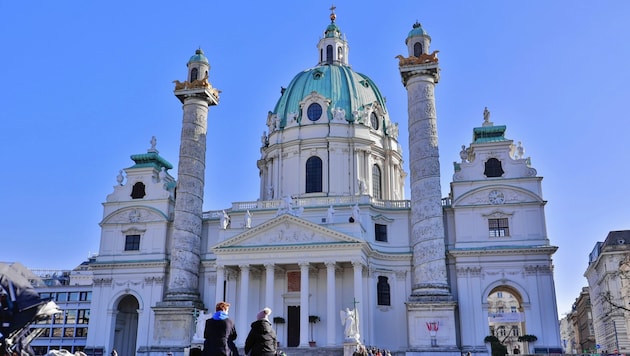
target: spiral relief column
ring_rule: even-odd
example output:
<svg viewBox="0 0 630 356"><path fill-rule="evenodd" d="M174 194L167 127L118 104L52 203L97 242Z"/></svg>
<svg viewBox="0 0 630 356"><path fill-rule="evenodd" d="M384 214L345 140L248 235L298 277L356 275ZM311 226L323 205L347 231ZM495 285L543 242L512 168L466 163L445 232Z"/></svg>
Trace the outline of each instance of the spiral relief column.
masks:
<svg viewBox="0 0 630 356"><path fill-rule="evenodd" d="M433 351L446 351L456 345L455 303L452 297L448 281L446 261L445 234L441 201L440 170L437 125L434 90L439 78L439 67L436 51L429 55L430 36L416 23L406 40L410 57L399 56L399 67L403 83L408 93L408 110L411 207L412 281L412 289L407 306L409 329L409 345L414 348L428 347ZM430 338L424 325L442 325Z"/></svg>
<svg viewBox="0 0 630 356"><path fill-rule="evenodd" d="M200 298L199 285L200 253L202 229L202 211L204 188L207 123L209 106L218 105L218 91L208 83L209 63L202 50L198 49L187 63L188 73L186 81L182 82L176 81L174 94L183 103L183 113L173 228L170 249L168 277L164 300L158 303L153 308L155 315L154 338L153 347L161 351L160 347L168 347L174 350L179 350L190 345L192 333L191 329L195 322L194 316L201 309L205 309Z"/></svg>

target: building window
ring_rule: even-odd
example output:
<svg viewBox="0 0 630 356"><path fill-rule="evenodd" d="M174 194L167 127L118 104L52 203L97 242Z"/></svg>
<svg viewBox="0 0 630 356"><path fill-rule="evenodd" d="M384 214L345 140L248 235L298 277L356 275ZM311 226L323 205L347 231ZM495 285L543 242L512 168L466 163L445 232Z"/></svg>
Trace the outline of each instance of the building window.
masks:
<svg viewBox="0 0 630 356"><path fill-rule="evenodd" d="M56 294L56 298L55 301L62 302L66 302L68 300L68 296L67 292L60 292Z"/></svg>
<svg viewBox="0 0 630 356"><path fill-rule="evenodd" d="M497 298L502 298L503 297L502 292L497 292Z"/></svg>
<svg viewBox="0 0 630 356"><path fill-rule="evenodd" d="M332 64L333 60L333 49L332 45L328 45L326 48L326 63L328 64Z"/></svg>
<svg viewBox="0 0 630 356"><path fill-rule="evenodd" d="M79 309L78 312L77 320L77 324L87 324L89 323L90 311L89 309Z"/></svg>
<svg viewBox="0 0 630 356"><path fill-rule="evenodd" d="M322 192L322 161L318 156L313 156L308 159L306 163L306 193Z"/></svg>
<svg viewBox="0 0 630 356"><path fill-rule="evenodd" d="M138 251L140 248L140 235L126 235L125 242L125 251Z"/></svg>
<svg viewBox="0 0 630 356"><path fill-rule="evenodd" d="M377 114L374 112L372 112L370 116L370 121L371 125L374 130L378 130L379 126L379 120Z"/></svg>
<svg viewBox="0 0 630 356"><path fill-rule="evenodd" d="M190 81L191 83L196 80L198 79L198 70L197 68L193 68L191 71L191 76Z"/></svg>
<svg viewBox="0 0 630 356"><path fill-rule="evenodd" d="M501 177L504 173L501 163L498 159L494 158L490 158L485 162L485 166L484 175L487 177Z"/></svg>
<svg viewBox="0 0 630 356"><path fill-rule="evenodd" d="M390 286L388 282L388 278L383 276L379 276L377 284L377 304L380 305L391 306L390 297Z"/></svg>
<svg viewBox="0 0 630 356"><path fill-rule="evenodd" d="M68 297L68 301L78 301L79 299L79 292L69 292Z"/></svg>
<svg viewBox="0 0 630 356"><path fill-rule="evenodd" d="M131 195L132 199L141 199L146 195L145 190L145 186L142 182L138 182L133 185Z"/></svg>
<svg viewBox="0 0 630 356"><path fill-rule="evenodd" d="M388 241L387 234L387 225L379 224L375 224L375 240L378 241L382 242L386 242Z"/></svg>
<svg viewBox="0 0 630 356"><path fill-rule="evenodd" d="M497 219L488 219L489 231L489 237L504 237L509 236L508 218L501 218Z"/></svg>
<svg viewBox="0 0 630 356"><path fill-rule="evenodd" d="M321 116L323 111L321 105L317 103L313 103L308 106L307 111L307 116L311 121L315 121L319 120Z"/></svg>
<svg viewBox="0 0 630 356"><path fill-rule="evenodd" d="M66 324L76 324L77 309L73 309L71 310L67 310L65 311L66 315Z"/></svg>
<svg viewBox="0 0 630 356"><path fill-rule="evenodd" d="M500 326L497 330L497 335L500 336L506 336L506 330L504 326Z"/></svg>
<svg viewBox="0 0 630 356"><path fill-rule="evenodd" d="M516 306L511 306L511 311L512 313L516 313L517 311L517 310Z"/></svg>
<svg viewBox="0 0 630 356"><path fill-rule="evenodd" d="M337 61L341 61L343 57L343 49L342 47L338 47L337 50Z"/></svg>
<svg viewBox="0 0 630 356"><path fill-rule="evenodd" d="M84 292L80 292L79 300L82 301L91 301L91 296L92 292L91 291L88 291Z"/></svg>
<svg viewBox="0 0 630 356"><path fill-rule="evenodd" d="M421 57L419 56L423 53L422 44L423 43L417 42L414 45L414 56L417 57Z"/></svg>
<svg viewBox="0 0 630 356"><path fill-rule="evenodd" d="M75 336L78 337L87 337L88 332L88 328L76 328L75 331Z"/></svg>
<svg viewBox="0 0 630 356"><path fill-rule="evenodd" d="M377 199L382 199L381 182L381 172L380 168L376 165L374 165L372 171L372 181L373 197Z"/></svg>

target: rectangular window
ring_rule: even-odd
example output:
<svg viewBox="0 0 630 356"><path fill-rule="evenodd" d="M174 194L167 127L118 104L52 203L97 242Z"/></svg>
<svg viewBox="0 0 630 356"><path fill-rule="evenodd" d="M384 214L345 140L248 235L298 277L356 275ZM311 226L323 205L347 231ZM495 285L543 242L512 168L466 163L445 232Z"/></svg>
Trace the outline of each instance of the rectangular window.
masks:
<svg viewBox="0 0 630 356"><path fill-rule="evenodd" d="M77 320L77 310L73 309L74 310L67 310L66 313L66 324L75 324Z"/></svg>
<svg viewBox="0 0 630 356"><path fill-rule="evenodd" d="M125 251L139 251L140 247L140 235L126 235L125 244Z"/></svg>
<svg viewBox="0 0 630 356"><path fill-rule="evenodd" d="M86 291L88 292L80 292L79 300L82 301L91 301L91 296L92 292L90 291Z"/></svg>
<svg viewBox="0 0 630 356"><path fill-rule="evenodd" d="M52 337L59 338L63 336L63 328L59 328L61 327L57 328L53 328L52 331Z"/></svg>
<svg viewBox="0 0 630 356"><path fill-rule="evenodd" d="M508 218L501 218L497 219L488 219L489 231L489 237L504 237L509 236Z"/></svg>
<svg viewBox="0 0 630 356"><path fill-rule="evenodd" d="M388 241L387 234L387 225L377 224L375 224L375 240L378 241L382 242L386 242Z"/></svg>
<svg viewBox="0 0 630 356"><path fill-rule="evenodd" d="M74 332L75 332L74 328L65 328L64 331L64 337L68 338L72 338L74 336Z"/></svg>
<svg viewBox="0 0 630 356"><path fill-rule="evenodd" d="M65 313L63 311L62 313L54 314L53 319L53 324L64 324L64 317Z"/></svg>
<svg viewBox="0 0 630 356"><path fill-rule="evenodd" d="M301 272L299 271L290 271L288 272L287 273L287 291L290 292L299 292L301 289L301 284L300 286L301 280Z"/></svg>
<svg viewBox="0 0 630 356"><path fill-rule="evenodd" d="M79 309L78 312L77 320L77 324L88 324L89 322L90 310L88 309Z"/></svg>
<svg viewBox="0 0 630 356"><path fill-rule="evenodd" d="M63 302L67 301L67 293L65 292L61 292L56 294L56 301Z"/></svg>
<svg viewBox="0 0 630 356"><path fill-rule="evenodd" d="M78 327L80 328L76 328L75 332L75 336L78 337L87 337L88 332L88 328L84 328Z"/></svg>
<svg viewBox="0 0 630 356"><path fill-rule="evenodd" d="M79 299L79 292L69 292L68 297L68 301L78 301Z"/></svg>

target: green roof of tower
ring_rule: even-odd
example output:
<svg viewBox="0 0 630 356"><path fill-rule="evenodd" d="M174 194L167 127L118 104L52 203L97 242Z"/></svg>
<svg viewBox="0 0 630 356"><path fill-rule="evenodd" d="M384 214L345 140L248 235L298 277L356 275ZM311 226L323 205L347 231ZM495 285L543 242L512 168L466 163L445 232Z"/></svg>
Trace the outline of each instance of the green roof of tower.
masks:
<svg viewBox="0 0 630 356"><path fill-rule="evenodd" d="M204 63L209 64L209 62L207 58L206 58L202 49L200 48L196 50L195 55L192 56L189 60L187 64L194 62L200 62Z"/></svg>
<svg viewBox="0 0 630 356"><path fill-rule="evenodd" d="M430 37L427 32L423 29L421 24L417 21L416 22L413 26L413 28L408 34L407 39L418 36L425 36L430 38Z"/></svg>

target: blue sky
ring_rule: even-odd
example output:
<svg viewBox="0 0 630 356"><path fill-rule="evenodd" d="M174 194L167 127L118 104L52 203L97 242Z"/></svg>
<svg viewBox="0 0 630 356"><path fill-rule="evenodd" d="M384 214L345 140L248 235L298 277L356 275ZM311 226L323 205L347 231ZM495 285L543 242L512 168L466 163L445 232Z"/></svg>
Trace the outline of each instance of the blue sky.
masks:
<svg viewBox="0 0 630 356"><path fill-rule="evenodd" d="M210 80L222 93L220 105L210 110L204 210L230 208L231 202L257 200L259 193L256 163L267 114L279 98L281 85L286 87L296 73L317 64L316 44L329 22L330 1L122 1L73 1L0 1L0 146L2 161L1 186L5 189L0 207L0 261L18 261L31 268L70 269L98 251L103 201L113 191L118 171L132 165L129 155L146 152L154 135L161 155L177 166L182 107L172 93L174 79L185 80L187 59L201 46L211 63ZM507 137L521 143L543 181L548 237L559 249L554 258L559 315L568 311L586 281L583 276L592 247L612 230L630 229L630 185L621 183L630 175L624 147L630 132L628 116L630 64L630 2L544 1L336 1L337 22L350 44L349 61L355 70L371 77L386 97L391 119L399 123L404 155L408 162L406 96L394 56L406 53L404 39L417 19L432 37L432 50L440 50L441 79L436 91L443 196L448 194L449 184L461 145L471 143L472 128L482 124L484 107L489 107L493 123L507 126Z"/></svg>

